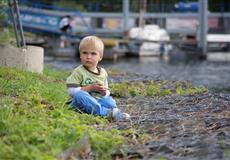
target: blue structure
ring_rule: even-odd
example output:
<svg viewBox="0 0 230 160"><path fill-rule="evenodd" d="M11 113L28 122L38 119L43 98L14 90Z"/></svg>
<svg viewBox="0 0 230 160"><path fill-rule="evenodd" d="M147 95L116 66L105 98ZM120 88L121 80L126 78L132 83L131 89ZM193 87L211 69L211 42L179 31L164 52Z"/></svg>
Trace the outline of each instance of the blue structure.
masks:
<svg viewBox="0 0 230 160"><path fill-rule="evenodd" d="M60 36L64 34L68 36L75 37L79 37L79 36L75 34L77 33L69 32L64 33L60 28L60 22L62 18L66 16L79 17L89 33L92 33L91 29L88 26L80 12L76 10L68 10L63 8L59 8L54 6L38 3L33 3L32 6L28 7L20 7L20 20L21 18L23 28L28 31L33 32L37 32L47 34L57 35ZM9 16L9 21L12 22L12 17ZM21 2L28 2L25 0Z"/></svg>
<svg viewBox="0 0 230 160"><path fill-rule="evenodd" d="M23 25L24 28L29 30L40 31L46 33L61 34L61 32L59 28L59 24L61 17L56 15L50 15L46 13L40 12L35 12L34 10L20 9L21 18Z"/></svg>
<svg viewBox="0 0 230 160"><path fill-rule="evenodd" d="M199 6L198 7L198 2L178 2L180 3L176 3L174 7L175 9L175 11L180 12L198 12Z"/></svg>

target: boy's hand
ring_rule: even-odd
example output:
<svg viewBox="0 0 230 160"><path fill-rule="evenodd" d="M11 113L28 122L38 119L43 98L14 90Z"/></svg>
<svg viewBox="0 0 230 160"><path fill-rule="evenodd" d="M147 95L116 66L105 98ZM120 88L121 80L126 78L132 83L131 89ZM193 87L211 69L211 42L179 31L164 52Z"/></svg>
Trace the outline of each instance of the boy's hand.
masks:
<svg viewBox="0 0 230 160"><path fill-rule="evenodd" d="M98 92L102 95L104 96L106 94L106 90L107 88L101 84L99 83L94 83L96 84L92 84L92 91L94 91Z"/></svg>
<svg viewBox="0 0 230 160"><path fill-rule="evenodd" d="M99 83L94 83L94 84L83 87L82 86L82 90L89 91L87 92L94 91L99 92L102 96L106 95L106 92L107 88L101 84Z"/></svg>

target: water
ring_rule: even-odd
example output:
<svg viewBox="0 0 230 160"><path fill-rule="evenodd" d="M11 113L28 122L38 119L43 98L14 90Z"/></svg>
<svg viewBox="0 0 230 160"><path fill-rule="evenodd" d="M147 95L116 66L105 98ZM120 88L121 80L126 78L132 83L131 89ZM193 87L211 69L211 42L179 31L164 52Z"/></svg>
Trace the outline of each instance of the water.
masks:
<svg viewBox="0 0 230 160"><path fill-rule="evenodd" d="M143 57L139 58L136 57L132 58L120 58L117 62L109 61L103 61L100 65L106 68L116 68L116 69L132 73L140 73L144 75L148 75L154 77L152 78L157 78L170 80L175 81L181 80L185 81L186 80L191 81L195 85L201 86L199 85L205 86L216 91L230 92L230 61L201 61L185 63L183 62L171 63L166 60L162 60L157 57ZM66 59L60 59L52 60L46 58L45 63L53 66L58 69L63 70L71 70L80 64L80 62L70 58Z"/></svg>

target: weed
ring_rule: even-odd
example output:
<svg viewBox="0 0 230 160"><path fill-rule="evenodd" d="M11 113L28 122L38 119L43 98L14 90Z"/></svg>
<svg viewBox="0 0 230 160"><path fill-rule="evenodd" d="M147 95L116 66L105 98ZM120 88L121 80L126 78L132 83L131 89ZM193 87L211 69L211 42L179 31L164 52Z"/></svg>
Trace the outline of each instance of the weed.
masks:
<svg viewBox="0 0 230 160"><path fill-rule="evenodd" d="M193 86L190 82L178 82L171 84L170 82L166 81L162 81L156 82L152 80L151 81L143 83L144 82L130 82L114 83L111 85L111 89L114 96L122 97L135 96L151 96L149 97L158 96L166 96L175 94L180 95L200 94L203 93L208 92L208 89L202 86L198 87L197 86Z"/></svg>

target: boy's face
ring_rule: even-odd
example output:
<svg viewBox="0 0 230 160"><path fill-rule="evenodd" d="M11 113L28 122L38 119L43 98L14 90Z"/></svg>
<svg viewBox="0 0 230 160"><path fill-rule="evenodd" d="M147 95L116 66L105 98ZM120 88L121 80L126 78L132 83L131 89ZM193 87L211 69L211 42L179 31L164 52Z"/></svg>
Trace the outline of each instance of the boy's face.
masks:
<svg viewBox="0 0 230 160"><path fill-rule="evenodd" d="M80 53L80 58L83 65L89 69L94 70L96 68L98 63L102 58L99 52L95 50L82 50Z"/></svg>

